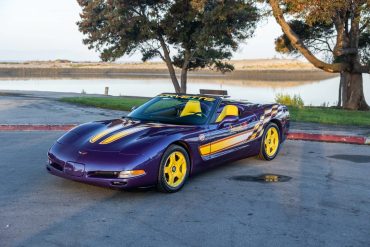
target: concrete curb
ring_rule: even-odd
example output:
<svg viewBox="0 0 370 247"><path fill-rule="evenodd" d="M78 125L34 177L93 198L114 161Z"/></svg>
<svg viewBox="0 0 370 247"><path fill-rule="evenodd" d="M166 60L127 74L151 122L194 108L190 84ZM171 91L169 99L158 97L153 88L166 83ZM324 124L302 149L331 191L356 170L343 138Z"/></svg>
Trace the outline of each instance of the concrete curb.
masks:
<svg viewBox="0 0 370 247"><path fill-rule="evenodd" d="M296 140L315 141L324 142L343 143L354 144L365 145L370 144L370 138L368 138L360 136L346 136L342 135L322 134L315 134L299 132L290 132L288 135L288 139L291 140Z"/></svg>
<svg viewBox="0 0 370 247"><path fill-rule="evenodd" d="M71 129L77 125L70 124L68 125L42 125L38 124L32 125L34 124L15 125L8 125L0 124L0 131L67 131Z"/></svg>
<svg viewBox="0 0 370 247"><path fill-rule="evenodd" d="M300 132L290 132L287 139L292 140L316 141L323 142L344 143L353 144L366 145L370 145L370 138L359 136L346 136L342 135L322 134L316 134ZM0 131L67 131L71 129L77 125L72 124L64 125L43 125L39 124L31 125L33 124L15 125L10 125L0 124Z"/></svg>

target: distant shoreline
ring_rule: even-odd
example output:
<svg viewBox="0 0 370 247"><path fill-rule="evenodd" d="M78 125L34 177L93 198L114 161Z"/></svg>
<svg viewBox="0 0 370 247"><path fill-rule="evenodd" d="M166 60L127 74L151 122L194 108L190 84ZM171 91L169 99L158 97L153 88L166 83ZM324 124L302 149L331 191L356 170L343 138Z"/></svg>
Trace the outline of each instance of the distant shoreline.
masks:
<svg viewBox="0 0 370 247"><path fill-rule="evenodd" d="M62 60L57 61L14 63L0 63L0 79L9 78L105 78L169 78L167 67L162 63L131 63L127 64L113 63L78 63ZM209 80L217 79L228 80L245 80L268 81L317 81L332 78L338 76L337 74L332 74L324 72L315 68L310 64L294 60L268 60L243 60L231 61L235 67L235 71L225 74L207 69L189 72L189 78L193 78Z"/></svg>

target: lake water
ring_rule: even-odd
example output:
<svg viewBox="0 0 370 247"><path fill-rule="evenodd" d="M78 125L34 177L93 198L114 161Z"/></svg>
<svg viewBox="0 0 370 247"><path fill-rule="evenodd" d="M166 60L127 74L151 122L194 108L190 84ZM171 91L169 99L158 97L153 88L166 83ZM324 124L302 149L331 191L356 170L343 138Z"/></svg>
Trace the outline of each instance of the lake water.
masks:
<svg viewBox="0 0 370 247"><path fill-rule="evenodd" d="M273 102L276 94L281 93L292 95L299 94L304 101L305 105L321 105L324 103L329 103L329 105L335 105L337 101L338 97L339 78L335 78L316 82L273 82L259 81L237 80L234 81L228 80L197 79L191 78L188 84L188 93L199 93L199 89L220 89L227 90L230 96L235 99L244 99L253 102L260 102L262 103ZM104 87L109 87L109 94L117 96L120 95L143 96L151 97L164 92L173 92L174 90L171 82L168 78L160 79L157 78L153 79L146 77L147 78L99 79L44 79L0 80L0 90L21 90L42 91L69 92L80 93L83 91L89 94L104 94ZM370 103L370 75L364 75L364 91L367 102Z"/></svg>

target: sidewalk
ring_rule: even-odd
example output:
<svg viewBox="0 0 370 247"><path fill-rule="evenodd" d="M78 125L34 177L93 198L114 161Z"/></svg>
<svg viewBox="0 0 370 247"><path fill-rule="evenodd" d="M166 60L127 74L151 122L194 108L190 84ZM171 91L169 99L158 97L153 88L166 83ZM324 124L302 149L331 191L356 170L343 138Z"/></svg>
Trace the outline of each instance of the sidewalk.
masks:
<svg viewBox="0 0 370 247"><path fill-rule="evenodd" d="M62 97L81 96L94 96L71 93L37 92L29 91L1 91L8 94L0 96L0 131L18 131L22 130L26 131L39 130L58 130L65 131L76 125L90 121L119 118L127 114L128 112L95 108L91 107L83 107L61 102L57 100ZM329 125L311 123L291 122L289 139L298 140L324 141L333 142L339 142L361 144L370 144L370 128L345 126Z"/></svg>

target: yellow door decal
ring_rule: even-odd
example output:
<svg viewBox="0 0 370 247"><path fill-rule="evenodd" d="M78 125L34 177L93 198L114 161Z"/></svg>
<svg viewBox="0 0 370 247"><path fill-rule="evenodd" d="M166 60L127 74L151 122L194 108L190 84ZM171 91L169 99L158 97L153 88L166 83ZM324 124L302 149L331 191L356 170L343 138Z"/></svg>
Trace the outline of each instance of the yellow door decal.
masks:
<svg viewBox="0 0 370 247"><path fill-rule="evenodd" d="M276 116L279 111L278 105L274 105L273 107L264 111L259 120L252 129L244 131L222 139L209 143L203 145L199 147L200 154L203 156L214 154L225 150L254 140L262 136L263 132L263 128L272 118Z"/></svg>

